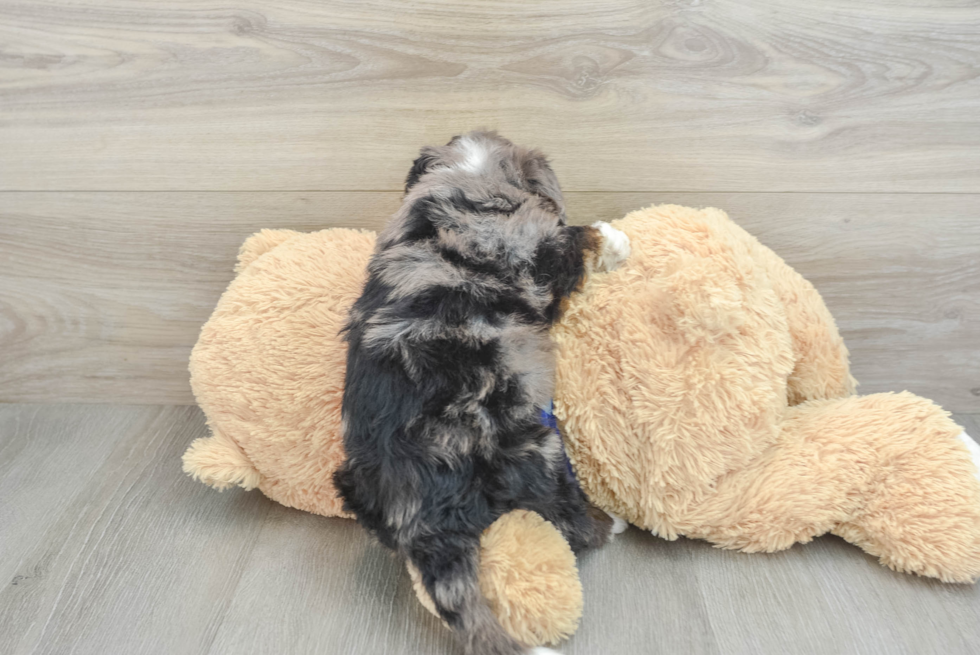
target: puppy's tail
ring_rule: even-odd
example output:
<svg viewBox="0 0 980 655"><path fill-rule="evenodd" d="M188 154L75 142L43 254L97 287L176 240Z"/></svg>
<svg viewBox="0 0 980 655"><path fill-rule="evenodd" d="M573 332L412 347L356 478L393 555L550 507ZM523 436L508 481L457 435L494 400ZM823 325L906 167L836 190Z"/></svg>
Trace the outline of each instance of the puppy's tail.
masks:
<svg viewBox="0 0 980 655"><path fill-rule="evenodd" d="M478 575L479 567L479 538L441 535L424 539L407 549L408 562L417 570L423 584L439 615L454 632L464 648L465 655L513 655L555 653L549 649L539 648L531 650L510 636L503 628L489 607L480 590Z"/></svg>

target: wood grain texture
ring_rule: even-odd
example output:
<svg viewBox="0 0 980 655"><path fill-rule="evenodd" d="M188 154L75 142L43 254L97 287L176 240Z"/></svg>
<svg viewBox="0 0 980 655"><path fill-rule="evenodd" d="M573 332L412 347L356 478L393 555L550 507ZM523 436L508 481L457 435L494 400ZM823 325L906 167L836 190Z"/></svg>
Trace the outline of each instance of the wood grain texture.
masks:
<svg viewBox="0 0 980 655"><path fill-rule="evenodd" d="M201 328L230 279L237 248L248 235L264 227L309 230L339 226L379 229L399 202L399 193L0 193L0 400L156 403L191 403L186 360ZM933 399L954 411L980 411L980 222L976 217L980 195L569 193L568 204L573 221L611 220L653 202L720 207L817 285L835 315L852 352L853 369L865 393L907 389Z"/></svg>
<svg viewBox="0 0 980 655"><path fill-rule="evenodd" d="M551 153L567 190L638 191L812 191L977 192L980 169L980 7L968 0L881 1L699 0L423 1L185 0L163 4L149 0L2 0L0 9L0 190L392 190L400 187L407 163L422 144L445 141L452 133L487 125Z"/></svg>
<svg viewBox="0 0 980 655"><path fill-rule="evenodd" d="M274 511L261 527L258 540L211 648L210 654L261 653L380 653L457 653L451 633L418 603L403 564L369 537L353 520L326 519L281 508Z"/></svg>
<svg viewBox="0 0 980 655"><path fill-rule="evenodd" d="M416 602L405 569L351 521L321 518L274 504L256 492L216 492L185 477L180 470L179 453L207 429L197 408L72 405L0 405L0 639L5 654L238 655L242 653L361 655L365 653L457 653L449 633ZM725 552L697 540L664 541L632 528L606 547L579 559L586 608L577 634L559 648L566 655L681 653L692 655L824 654L887 655L971 655L980 641L980 586L951 585L891 572L855 547L831 536L772 555ZM976 430L977 415L956 415L958 422Z"/></svg>
<svg viewBox="0 0 980 655"><path fill-rule="evenodd" d="M0 401L191 403L185 363L198 332L229 280L238 244L258 228L380 227L397 205L404 174L418 147L482 125L551 154L577 223L614 218L653 202L719 206L817 285L841 325L863 393L907 388L956 410L980 413L980 6L973 0L827 0L620 0L464 1L322 0L0 0ZM253 493L216 493L182 476L178 455L206 430L199 409L185 407L0 404L0 651L17 654L455 653L449 634L414 599L405 571L352 523L294 512ZM632 529L610 546L579 561L587 602L581 628L562 653L819 654L977 653L980 590L894 574L836 537L773 555L739 555L686 540L669 543ZM975 436L980 436L976 414L955 416Z"/></svg>
<svg viewBox="0 0 980 655"><path fill-rule="evenodd" d="M0 405L0 448L3 452L0 485L6 518L0 525L0 541L4 550L0 563L0 640L6 654L116 653L206 653L256 537L255 526L273 505L258 495L220 495L183 477L179 458L190 436L205 433L203 414L195 408L79 406L54 405L41 407Z"/></svg>

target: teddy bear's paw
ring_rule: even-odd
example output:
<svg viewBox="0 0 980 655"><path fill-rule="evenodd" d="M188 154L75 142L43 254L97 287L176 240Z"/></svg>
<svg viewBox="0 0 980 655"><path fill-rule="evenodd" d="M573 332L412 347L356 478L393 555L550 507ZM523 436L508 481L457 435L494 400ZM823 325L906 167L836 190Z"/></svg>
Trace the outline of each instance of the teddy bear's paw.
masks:
<svg viewBox="0 0 980 655"><path fill-rule="evenodd" d="M603 238L603 242L597 265L597 270L612 271L619 267L631 255L631 247L629 237L623 232L613 227L608 223L600 221L592 225L600 232Z"/></svg>
<svg viewBox="0 0 980 655"><path fill-rule="evenodd" d="M974 473L978 480L980 480L980 445L964 431L959 435L959 439L965 444L971 456L975 469Z"/></svg>

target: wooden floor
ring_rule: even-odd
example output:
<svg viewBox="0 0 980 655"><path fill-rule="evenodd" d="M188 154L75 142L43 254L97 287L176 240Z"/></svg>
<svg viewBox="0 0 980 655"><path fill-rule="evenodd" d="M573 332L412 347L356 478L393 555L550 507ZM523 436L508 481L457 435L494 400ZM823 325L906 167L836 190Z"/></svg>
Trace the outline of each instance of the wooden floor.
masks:
<svg viewBox="0 0 980 655"><path fill-rule="evenodd" d="M369 539L352 520L321 518L277 505L256 492L216 492L182 475L179 456L188 443L206 432L202 413L194 407L75 405L0 405L0 649L5 654L239 655L245 653L304 655L431 654L455 652L449 633L416 602L403 567ZM603 549L579 560L586 607L579 632L559 649L567 655L682 653L686 654L966 654L980 651L980 586L955 586L892 572L844 541L828 536L774 555L749 555L717 550L700 541L667 542L633 528ZM975 415L955 418L978 435Z"/></svg>

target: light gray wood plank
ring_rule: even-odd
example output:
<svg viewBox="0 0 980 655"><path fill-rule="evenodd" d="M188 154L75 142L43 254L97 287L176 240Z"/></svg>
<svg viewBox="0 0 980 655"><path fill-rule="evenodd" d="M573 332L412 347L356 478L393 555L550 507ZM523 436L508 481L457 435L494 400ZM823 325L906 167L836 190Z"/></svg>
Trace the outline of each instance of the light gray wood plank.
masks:
<svg viewBox="0 0 980 655"><path fill-rule="evenodd" d="M204 434L203 415L194 407L49 406L0 406L0 432L5 459L0 467L0 484L5 506L0 535L4 555L0 560L0 637L5 654L112 653L206 653L271 502L256 494L218 494L182 475L179 456L191 439Z"/></svg>
<svg viewBox="0 0 980 655"><path fill-rule="evenodd" d="M535 2L398 2L191 0L165 6L146 0L82 1L0 2L4 55L0 78L0 188L19 190L300 190L397 189L418 146L445 141L450 135L482 125L549 151L568 190L976 192L980 156L980 10L965 0L866 3L787 0L646 2L642 0Z"/></svg>
<svg viewBox="0 0 980 655"><path fill-rule="evenodd" d="M65 406L26 406L0 405L0 498L4 499L0 507L0 579L15 586L28 585L47 576L47 563L43 559L35 562L21 561L24 555L45 542L45 529L63 517L66 507L87 503L92 473L103 466L120 443L144 426L147 410L135 407L75 411Z"/></svg>
<svg viewBox="0 0 980 655"><path fill-rule="evenodd" d="M322 518L275 505L256 492L215 492L182 476L178 456L187 443L204 432L203 418L196 408L44 405L0 405L0 490L5 500L0 515L0 639L9 653L103 653L236 655L240 653L338 654L457 653L448 632L416 602L403 567L350 521ZM559 648L565 654L680 652L692 654L972 654L980 640L980 586L949 585L889 571L855 547L831 536L772 555L733 553L685 538L671 543L632 528L609 545L578 560L587 603L578 633ZM977 415L955 415L968 430L976 430Z"/></svg>
<svg viewBox="0 0 980 655"><path fill-rule="evenodd" d="M968 414L958 413L953 415L953 417L964 429L968 434L976 440L980 440L980 415L974 414Z"/></svg>
<svg viewBox="0 0 980 655"><path fill-rule="evenodd" d="M175 194L56 194L0 194L0 389L0 401L166 402L192 403L186 363L199 331L230 279L238 249L247 236L267 226L310 231L336 225L378 229L397 204L398 194L349 194L209 193Z"/></svg>
<svg viewBox="0 0 980 655"><path fill-rule="evenodd" d="M703 590L697 578L693 553L686 542L668 542L631 527L601 549L580 556L578 563L584 594L584 610L578 631L558 650L567 655L591 655L597 653L685 653L701 655L726 654L726 646L717 640Z"/></svg>
<svg viewBox="0 0 980 655"><path fill-rule="evenodd" d="M264 227L311 230L334 226L379 228L399 203L399 193L0 193L0 401L192 403L185 364L199 331L230 279L238 246L250 234ZM957 411L980 411L980 222L977 217L980 195L906 194L570 193L567 198L573 221L611 220L653 202L719 207L782 256L818 287L837 319L852 354L853 369L864 393L909 389Z"/></svg>
<svg viewBox="0 0 980 655"><path fill-rule="evenodd" d="M980 642L980 628L975 619L980 609L980 590L975 586L946 585L937 581L896 573L879 565L875 559L837 537L827 536L776 554L744 554L717 550L702 542L688 542L682 546L695 553L693 566L716 639L724 652L735 655L763 653L911 655L919 653L973 653Z"/></svg>
<svg viewBox="0 0 980 655"><path fill-rule="evenodd" d="M404 565L371 539L354 521L318 517L283 508L270 513L209 654L213 655L248 652L269 653L329 653L339 655L367 653L454 653L453 636L416 601Z"/></svg>

